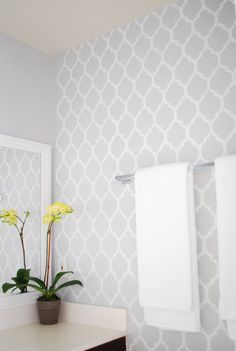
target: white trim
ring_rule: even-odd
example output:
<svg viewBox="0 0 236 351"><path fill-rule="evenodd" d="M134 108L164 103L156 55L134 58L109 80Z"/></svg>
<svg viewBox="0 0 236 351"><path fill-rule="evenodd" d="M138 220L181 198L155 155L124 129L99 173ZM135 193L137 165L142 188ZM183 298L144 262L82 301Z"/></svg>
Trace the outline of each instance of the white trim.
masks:
<svg viewBox="0 0 236 351"><path fill-rule="evenodd" d="M50 151L51 147L50 145L29 140L10 136L4 134L0 134L0 145L6 147L13 148L34 153L39 153L41 154Z"/></svg>
<svg viewBox="0 0 236 351"><path fill-rule="evenodd" d="M41 164L41 185L40 183L41 190L41 200L40 198L41 206L41 219L44 214L47 206L51 203L51 146L47 144L40 143L24 139L14 137L2 134L0 134L0 146L11 148L24 151L33 153L40 154ZM45 263L46 248L45 231L45 227L41 225L41 246L40 269L40 273L42 279L43 275ZM15 295L10 295L8 299L12 298L13 299ZM1 309L1 303L0 306Z"/></svg>

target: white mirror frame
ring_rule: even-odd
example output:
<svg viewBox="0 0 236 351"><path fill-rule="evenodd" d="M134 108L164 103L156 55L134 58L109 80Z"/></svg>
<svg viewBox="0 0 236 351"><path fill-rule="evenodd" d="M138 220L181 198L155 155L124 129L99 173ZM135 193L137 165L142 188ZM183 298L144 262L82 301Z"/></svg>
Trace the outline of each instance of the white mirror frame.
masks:
<svg viewBox="0 0 236 351"><path fill-rule="evenodd" d="M0 146L28 152L35 153L40 155L41 163L41 182L40 180L41 192L40 198L41 204L41 219L45 213L46 208L51 202L51 145L36 142L25 139L18 138L2 134L0 134ZM35 294L19 294L15 295L1 295L0 302L0 309L12 307L27 304L33 301ZM40 253L41 254L40 261L40 270L41 278L43 278L43 274L45 266L46 252L46 242L45 229L43 225L41 226Z"/></svg>

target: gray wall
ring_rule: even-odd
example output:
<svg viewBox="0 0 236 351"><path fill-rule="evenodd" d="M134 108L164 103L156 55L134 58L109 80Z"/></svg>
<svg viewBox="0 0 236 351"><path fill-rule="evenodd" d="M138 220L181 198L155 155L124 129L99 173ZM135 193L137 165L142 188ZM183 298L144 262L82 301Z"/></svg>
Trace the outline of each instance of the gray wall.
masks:
<svg viewBox="0 0 236 351"><path fill-rule="evenodd" d="M53 144L55 139L53 124L55 121L55 97L56 93L55 82L55 74L54 59L51 58L38 51L0 34L0 133L30 139L36 141Z"/></svg>
<svg viewBox="0 0 236 351"><path fill-rule="evenodd" d="M201 333L189 334L163 331L144 325L143 313L138 303L138 288L136 262L134 191L133 185L124 186L113 180L116 174L128 173L144 167L175 161L189 161L195 163L211 161L218 156L236 153L236 80L236 27L233 2L226 0L179 0L172 5L162 10L66 52L58 74L58 122L60 130L57 139L56 162L56 198L66 201L74 207L75 213L61 225L57 226L55 238L55 269L59 266L61 256L68 258L68 269L77 270L84 283L84 289L70 289L66 297L70 300L88 303L126 307L129 313L129 350L142 351L150 350L161 351L234 351L236 346L227 337L224 323L218 318L218 301L217 246L215 215L215 196L214 173L210 168L195 173L195 185L202 324Z"/></svg>
<svg viewBox="0 0 236 351"><path fill-rule="evenodd" d="M129 173L141 168L167 162L188 161L195 163L210 161L218 156L236 153L236 107L235 103L236 85L236 28L233 4L231 0L178 0L173 5L66 52L64 56L53 59L0 34L0 132L43 142L53 143L57 129L56 174L55 199L66 201L74 207L75 213L56 229L54 268L58 267L62 256L67 258L68 268L77 271L84 283L84 289L70 289L66 296L68 300L129 308L129 350L136 351L211 351L232 351L236 349L234 344L228 339L224 323L218 317L218 281L214 172L209 169L199 171L195 175L196 215L197 222L202 324L202 330L199 334L167 332L146 326L143 321L143 315L138 303L134 199L134 185L123 186L114 180L116 174ZM54 73L57 68L57 89L55 89ZM57 117L55 121L55 98L57 94Z"/></svg>

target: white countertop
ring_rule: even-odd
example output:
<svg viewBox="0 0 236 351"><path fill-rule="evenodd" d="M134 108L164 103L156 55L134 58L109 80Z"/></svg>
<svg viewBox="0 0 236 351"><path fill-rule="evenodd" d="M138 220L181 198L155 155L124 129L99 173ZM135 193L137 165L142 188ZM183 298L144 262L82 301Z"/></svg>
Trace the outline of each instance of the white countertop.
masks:
<svg viewBox="0 0 236 351"><path fill-rule="evenodd" d="M62 322L51 326L44 326L36 323L0 331L0 351L69 351L84 351L94 347L125 336L126 334L124 331L114 330L106 328L78 323L66 322Z"/></svg>
<svg viewBox="0 0 236 351"><path fill-rule="evenodd" d="M127 336L127 311L124 309L74 303L62 302L59 321L56 325L46 326L39 324L37 310L35 301L26 305L24 301L17 306L13 305L6 308L0 309L0 351L84 351L122 337Z"/></svg>

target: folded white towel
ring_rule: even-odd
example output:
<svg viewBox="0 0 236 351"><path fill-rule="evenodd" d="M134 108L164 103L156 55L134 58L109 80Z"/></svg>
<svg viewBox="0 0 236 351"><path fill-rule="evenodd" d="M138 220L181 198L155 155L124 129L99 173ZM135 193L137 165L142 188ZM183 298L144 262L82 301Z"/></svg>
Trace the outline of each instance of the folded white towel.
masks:
<svg viewBox="0 0 236 351"><path fill-rule="evenodd" d="M236 261L236 156L230 156L216 159L215 164L216 195L217 205L217 218L218 240L219 264L219 283L220 289L219 312L221 318L227 320L229 333L232 338L236 339L236 330L235 326L236 322L236 277L235 273Z"/></svg>
<svg viewBox="0 0 236 351"><path fill-rule="evenodd" d="M189 163L177 163L140 170L136 173L135 180L136 202L136 224L138 259L139 297L140 304L144 309L145 323L167 329L193 331L199 331L200 321L196 241L192 171L189 173Z"/></svg>

